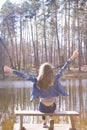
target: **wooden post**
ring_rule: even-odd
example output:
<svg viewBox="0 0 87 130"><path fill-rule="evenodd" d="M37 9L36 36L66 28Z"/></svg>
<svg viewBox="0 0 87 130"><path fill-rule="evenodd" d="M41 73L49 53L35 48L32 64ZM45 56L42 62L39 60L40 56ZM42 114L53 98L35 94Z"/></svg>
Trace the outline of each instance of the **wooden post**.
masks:
<svg viewBox="0 0 87 130"><path fill-rule="evenodd" d="M22 130L23 126L23 116L21 114L20 119L20 130Z"/></svg>
<svg viewBox="0 0 87 130"><path fill-rule="evenodd" d="M75 126L74 117L73 116L69 116L69 123L70 127L69 130L76 130Z"/></svg>
<svg viewBox="0 0 87 130"><path fill-rule="evenodd" d="M50 125L48 129L49 130L54 130L54 120L52 119L50 119L50 123L49 121Z"/></svg>

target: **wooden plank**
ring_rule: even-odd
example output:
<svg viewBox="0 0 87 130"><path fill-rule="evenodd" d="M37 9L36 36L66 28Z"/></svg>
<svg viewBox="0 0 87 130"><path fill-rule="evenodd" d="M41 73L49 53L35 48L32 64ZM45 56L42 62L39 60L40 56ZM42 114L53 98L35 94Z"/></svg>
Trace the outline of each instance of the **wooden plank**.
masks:
<svg viewBox="0 0 87 130"><path fill-rule="evenodd" d="M19 116L17 115L22 116L20 115L27 116L35 116L48 115L61 116L68 116L72 115L75 116L79 116L79 113L75 111L56 111L53 113L43 113L39 111L33 111L29 110L31 111L27 110L16 110L15 113L15 115Z"/></svg>
<svg viewBox="0 0 87 130"><path fill-rule="evenodd" d="M40 130L48 130L48 128L44 128L43 129L42 124L32 124L24 123L23 125L26 129L27 130L37 130L35 129ZM67 124L54 124L54 130L69 130L69 125ZM17 123L14 124L14 129L12 130L19 130L20 129L20 125Z"/></svg>

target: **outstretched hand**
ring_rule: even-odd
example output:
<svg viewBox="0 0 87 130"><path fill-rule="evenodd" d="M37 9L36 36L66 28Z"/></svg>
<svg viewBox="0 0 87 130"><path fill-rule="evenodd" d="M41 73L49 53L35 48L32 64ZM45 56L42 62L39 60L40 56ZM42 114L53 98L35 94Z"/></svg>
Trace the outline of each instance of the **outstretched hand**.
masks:
<svg viewBox="0 0 87 130"><path fill-rule="evenodd" d="M4 72L7 72L12 73L13 69L9 68L11 67L5 66L4 67Z"/></svg>
<svg viewBox="0 0 87 130"><path fill-rule="evenodd" d="M73 56L72 54L71 58L73 61L76 57L77 59L78 53L79 55L78 50L75 50L73 53Z"/></svg>

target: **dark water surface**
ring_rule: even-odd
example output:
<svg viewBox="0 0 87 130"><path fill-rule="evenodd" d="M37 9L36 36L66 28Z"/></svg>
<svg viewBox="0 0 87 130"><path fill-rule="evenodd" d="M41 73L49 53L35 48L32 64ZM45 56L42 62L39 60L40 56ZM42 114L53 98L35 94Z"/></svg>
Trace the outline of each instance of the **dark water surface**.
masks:
<svg viewBox="0 0 87 130"><path fill-rule="evenodd" d="M37 108L38 100L36 100L32 103L30 102L30 98L32 87L32 83L28 81L0 81L0 130L13 130L14 122L19 122L19 118L16 118L14 115L14 110L20 110L18 109L25 110L29 110L33 109L36 110ZM87 80L85 79L81 80L68 80L62 81L62 83L65 88L69 94L69 96L67 97L58 97L57 100L57 109L58 111L67 110L72 110L76 111L80 113L80 116L75 118L76 126L77 130L87 130ZM42 122L41 117L34 117L28 118L30 117L24 117L24 122L39 122L40 124L41 120ZM65 123L67 122L67 118L65 117L59 118L61 117L54 117L55 121L55 123L59 123L63 122Z"/></svg>

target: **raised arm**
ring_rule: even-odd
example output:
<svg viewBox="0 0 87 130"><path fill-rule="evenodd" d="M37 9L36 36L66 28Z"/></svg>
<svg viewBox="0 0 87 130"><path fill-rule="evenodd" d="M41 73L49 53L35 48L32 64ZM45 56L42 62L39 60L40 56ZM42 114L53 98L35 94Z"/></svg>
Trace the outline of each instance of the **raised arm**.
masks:
<svg viewBox="0 0 87 130"><path fill-rule="evenodd" d="M75 60L73 59L77 58L78 54L78 52L79 51L75 50L72 55L64 65L59 71L58 74L57 72L55 78L57 79L61 77L63 73L64 70L68 67L72 60Z"/></svg>
<svg viewBox="0 0 87 130"><path fill-rule="evenodd" d="M21 77L26 78L24 79L29 80L33 82L37 81L36 77L31 76L21 71L15 70L7 66L4 66L4 72L12 73Z"/></svg>
<svg viewBox="0 0 87 130"><path fill-rule="evenodd" d="M28 75L21 71L15 70L7 66L4 66L4 71L10 73L12 73L21 77L26 78L27 78Z"/></svg>

